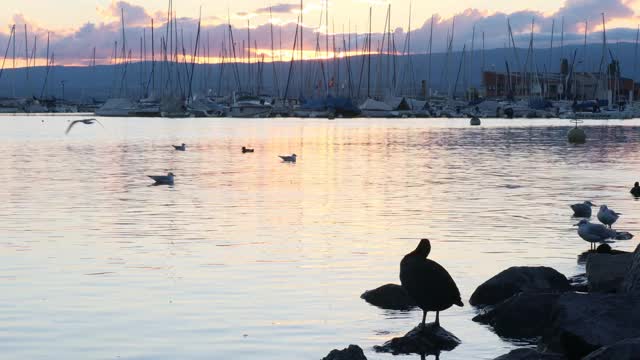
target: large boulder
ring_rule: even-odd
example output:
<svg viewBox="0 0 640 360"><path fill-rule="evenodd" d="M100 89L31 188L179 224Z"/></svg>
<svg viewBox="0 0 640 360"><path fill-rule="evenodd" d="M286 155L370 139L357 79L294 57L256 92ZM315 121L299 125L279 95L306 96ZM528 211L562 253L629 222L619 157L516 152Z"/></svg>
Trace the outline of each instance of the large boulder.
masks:
<svg viewBox="0 0 640 360"><path fill-rule="evenodd" d="M555 353L542 353L534 349L526 348L521 349L517 349L496 358L493 360L567 360L563 355Z"/></svg>
<svg viewBox="0 0 640 360"><path fill-rule="evenodd" d="M451 351L462 342L457 337L443 328L432 323L428 323L423 328L422 324L413 329L405 335L391 340L380 346L374 346L375 351L384 353L401 354L412 354L429 355L438 354L442 351Z"/></svg>
<svg viewBox="0 0 640 360"><path fill-rule="evenodd" d="M626 339L609 346L603 347L586 356L583 360L608 360L612 359L621 360L636 360L640 358L640 338L633 338L629 339Z"/></svg>
<svg viewBox="0 0 640 360"><path fill-rule="evenodd" d="M476 306L495 305L520 292L528 291L551 292L565 292L571 289L569 282L565 276L552 268L546 267L512 267L503 271L490 279L478 287L471 296L470 304Z"/></svg>
<svg viewBox="0 0 640 360"><path fill-rule="evenodd" d="M561 295L555 303L552 312L552 321L541 340L541 349L565 354L569 359L580 359L585 356L603 346L608 346L625 339L632 337L640 337L640 296L624 294L608 294L592 293L588 294L566 293Z"/></svg>
<svg viewBox="0 0 640 360"><path fill-rule="evenodd" d="M372 305L385 309L394 310L408 310L416 306L417 306L414 300L410 298L405 289L401 285L393 284L387 284L378 288L364 292L360 297Z"/></svg>
<svg viewBox="0 0 640 360"><path fill-rule="evenodd" d="M633 254L628 253L615 255L611 254L602 254L596 253L589 256L587 260L586 269L588 284L589 288L589 292L618 292L632 262L633 258Z"/></svg>
<svg viewBox="0 0 640 360"><path fill-rule="evenodd" d="M638 245L633 255L632 261L627 273L623 281L622 286L622 290L627 293L637 294L640 295L640 245Z"/></svg>
<svg viewBox="0 0 640 360"><path fill-rule="evenodd" d="M356 345L349 345L349 347L342 350L334 349L325 357L321 360L367 360L362 349Z"/></svg>
<svg viewBox="0 0 640 360"><path fill-rule="evenodd" d="M501 337L514 338L531 338L542 336L545 330L551 322L551 311L560 294L554 293L525 292L517 294L503 302L497 305L492 309L473 318L473 321L491 325L496 333Z"/></svg>

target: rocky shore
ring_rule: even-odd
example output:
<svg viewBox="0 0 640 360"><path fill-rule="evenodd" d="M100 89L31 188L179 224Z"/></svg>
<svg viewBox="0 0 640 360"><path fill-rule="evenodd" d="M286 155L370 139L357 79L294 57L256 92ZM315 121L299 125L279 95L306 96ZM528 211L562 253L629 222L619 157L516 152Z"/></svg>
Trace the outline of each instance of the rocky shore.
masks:
<svg viewBox="0 0 640 360"><path fill-rule="evenodd" d="M578 258L579 263L585 265L586 274L579 274L570 278L549 267L514 267L506 269L479 286L472 295L469 302L478 311L473 321L484 324L505 340L526 340L530 343L536 343L538 347L517 349L499 357L495 360L572 360L576 359L595 360L613 359L628 360L640 358L640 244L633 253L617 251L603 252L591 251L581 254ZM402 337L391 339L382 345L373 347L375 351L397 354L412 354L429 355L451 350L461 343L454 334L433 324L428 324L424 327L418 326ZM415 305L400 285L388 284L366 292L361 297L371 304L385 309L404 310L413 309ZM328 357L324 359L367 359L354 351L353 356L341 357Z"/></svg>

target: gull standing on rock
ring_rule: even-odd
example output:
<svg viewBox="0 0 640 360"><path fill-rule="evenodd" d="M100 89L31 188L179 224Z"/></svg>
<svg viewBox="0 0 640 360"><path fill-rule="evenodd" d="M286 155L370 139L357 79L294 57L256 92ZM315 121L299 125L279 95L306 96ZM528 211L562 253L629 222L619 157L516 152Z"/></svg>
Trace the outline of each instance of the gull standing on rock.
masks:
<svg viewBox="0 0 640 360"><path fill-rule="evenodd" d="M611 228L612 226L618 219L621 214L614 211L610 209L605 205L601 205L597 217L599 221Z"/></svg>
<svg viewBox="0 0 640 360"><path fill-rule="evenodd" d="M609 240L628 240L634 237L633 235L627 232L618 232L603 225L590 223L587 219L582 219L579 223L574 225L578 227L578 235L584 240L591 243L590 251L594 249L596 243L603 243Z"/></svg>
<svg viewBox="0 0 640 360"><path fill-rule="evenodd" d="M571 207L574 212L574 216L577 217L581 217L590 218L592 214L592 210L591 208L596 205L594 204L590 201L584 201L583 203L579 203L571 205Z"/></svg>
<svg viewBox="0 0 640 360"><path fill-rule="evenodd" d="M435 325L440 327L439 316L439 312L449 309L452 305L463 306L460 293L455 282L447 271L438 263L427 258L431 249L430 241L427 239L422 239L417 248L402 259L400 266L400 279L402 285L409 295L418 305L423 311L422 327L425 328L426 313L429 311L436 311L436 316Z"/></svg>

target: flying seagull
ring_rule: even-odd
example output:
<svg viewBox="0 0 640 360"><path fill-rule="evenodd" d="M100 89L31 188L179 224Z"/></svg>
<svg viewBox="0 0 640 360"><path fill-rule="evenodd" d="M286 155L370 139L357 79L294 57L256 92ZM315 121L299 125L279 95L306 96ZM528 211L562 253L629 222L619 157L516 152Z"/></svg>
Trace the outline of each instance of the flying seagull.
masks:
<svg viewBox="0 0 640 360"><path fill-rule="evenodd" d="M92 118L90 119L86 119L76 120L70 123L65 133L67 135L74 126L74 125L78 123L82 123L88 125L93 125L95 121L96 122L102 126L104 129L104 126L96 119Z"/></svg>

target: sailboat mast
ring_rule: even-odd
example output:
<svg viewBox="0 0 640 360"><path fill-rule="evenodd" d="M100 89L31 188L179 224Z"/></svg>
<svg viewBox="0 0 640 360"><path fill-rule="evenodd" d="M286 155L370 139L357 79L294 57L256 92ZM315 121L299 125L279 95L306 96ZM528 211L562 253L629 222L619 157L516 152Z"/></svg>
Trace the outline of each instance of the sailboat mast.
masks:
<svg viewBox="0 0 640 360"><path fill-rule="evenodd" d="M429 42L429 46L428 50L429 54L428 62L427 77L427 98L430 98L431 90L432 86L431 82L432 62L433 29L434 25L434 15L432 15L431 20L430 29Z"/></svg>
<svg viewBox="0 0 640 360"><path fill-rule="evenodd" d="M634 70L633 77L634 83L638 81L638 48L640 40L640 26L639 24L636 34L635 46L634 55Z"/></svg>
<svg viewBox="0 0 640 360"><path fill-rule="evenodd" d="M367 97L370 98L370 87L371 65L371 45L372 23L372 7L370 7L369 18L369 24L368 45L368 49L367 53L368 63L367 93Z"/></svg>

